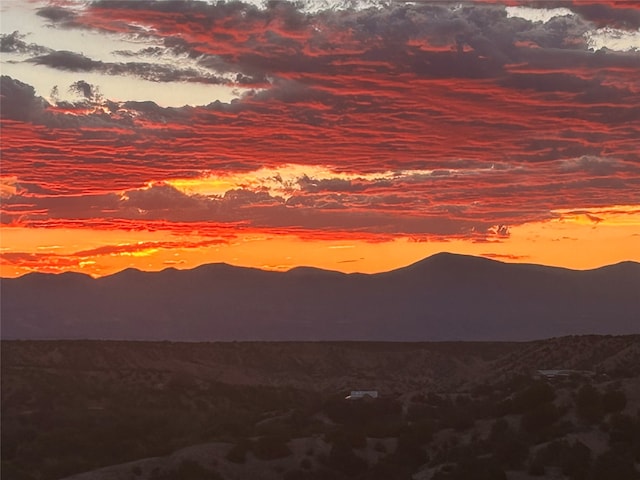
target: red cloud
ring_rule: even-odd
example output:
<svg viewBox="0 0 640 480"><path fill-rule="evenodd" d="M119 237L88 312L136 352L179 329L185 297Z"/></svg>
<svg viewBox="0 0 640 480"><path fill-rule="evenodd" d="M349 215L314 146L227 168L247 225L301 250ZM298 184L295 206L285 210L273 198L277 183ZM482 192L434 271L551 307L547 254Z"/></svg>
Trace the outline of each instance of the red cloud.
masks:
<svg viewBox="0 0 640 480"><path fill-rule="evenodd" d="M252 92L233 102L170 109L143 102L113 102L49 105L23 84L3 77L3 95L2 144L3 173L17 178L21 194L3 205L3 218L29 226L98 225L104 228L140 228L176 230L226 226L305 235L346 234L502 237L503 229L490 230L493 225L514 225L549 218L551 209L640 203L640 162L638 155L640 89L638 53L590 52L581 47L581 23L569 25L562 39L544 35L544 26L518 24L518 35L498 9L487 10L487 18L474 16L480 6L457 12L441 6L403 6L411 15L393 16L387 10L306 15L278 2L265 11L237 3L215 5L147 2L102 2L76 15L68 26L151 35L164 42L167 54L187 52L207 67L261 81L262 90ZM287 200L245 187L220 198L186 195L162 183L173 179L194 177L206 172L244 173L285 164L323 165L336 172L358 174L417 171L383 181L324 179L298 186ZM603 22L620 22L620 14L638 10L637 4L600 2ZM587 19L596 16L595 2L576 2L570 7ZM139 25L151 28L142 34Z"/></svg>

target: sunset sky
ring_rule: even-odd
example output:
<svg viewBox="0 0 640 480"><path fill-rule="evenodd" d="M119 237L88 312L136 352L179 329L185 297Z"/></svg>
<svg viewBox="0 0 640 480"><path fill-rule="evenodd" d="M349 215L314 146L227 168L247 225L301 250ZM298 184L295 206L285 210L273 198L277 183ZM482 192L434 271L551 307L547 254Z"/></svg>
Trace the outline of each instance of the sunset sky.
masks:
<svg viewBox="0 0 640 480"><path fill-rule="evenodd" d="M1 1L1 213L0 276L15 277L32 271L51 272L77 271L100 277L132 266L147 271L217 262L279 270L305 265L343 271L377 272L400 267L441 251L481 255L495 259L583 269L640 258L640 1L407 2L386 0L219 1Z"/></svg>

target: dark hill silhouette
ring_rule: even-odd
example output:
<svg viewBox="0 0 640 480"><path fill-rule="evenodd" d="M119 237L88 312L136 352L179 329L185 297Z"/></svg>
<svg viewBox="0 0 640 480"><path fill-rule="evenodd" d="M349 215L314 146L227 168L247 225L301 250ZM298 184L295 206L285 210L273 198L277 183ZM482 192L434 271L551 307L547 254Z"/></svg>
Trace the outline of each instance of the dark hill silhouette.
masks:
<svg viewBox="0 0 640 480"><path fill-rule="evenodd" d="M509 264L483 258L449 254L438 254L406 267L379 274L347 274L311 268L297 268L283 273L219 264L204 265L191 270L166 269L160 272L143 272L132 268L97 280L82 274L29 274L17 279L2 279L2 337L17 339L105 339L210 341L221 340L383 340L406 341L463 340L526 340L576 334L640 334L640 263L626 262L593 270L581 271L527 264Z"/></svg>

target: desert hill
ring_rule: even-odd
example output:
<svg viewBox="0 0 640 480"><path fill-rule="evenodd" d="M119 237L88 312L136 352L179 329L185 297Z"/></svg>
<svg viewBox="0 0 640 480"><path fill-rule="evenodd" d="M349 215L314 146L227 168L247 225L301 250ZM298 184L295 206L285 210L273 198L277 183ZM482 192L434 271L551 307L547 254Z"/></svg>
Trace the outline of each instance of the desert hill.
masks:
<svg viewBox="0 0 640 480"><path fill-rule="evenodd" d="M489 340L518 341L578 334L631 334L640 332L640 263L627 262L587 271L579 271L525 264L508 264L482 258L449 254L438 254L410 266L381 274L347 274L300 267L287 272L271 272L220 264L205 265L191 270L169 269L153 273L129 269L114 275L96 279L77 273L54 275L33 273L16 279L2 279L2 336L6 339L84 339L204 341L253 340L331 340L402 341Z"/></svg>
<svg viewBox="0 0 640 480"><path fill-rule="evenodd" d="M231 342L201 343L100 341L1 341L3 479L56 480L72 475L74 480L211 480L342 479L488 479L581 478L595 480L636 478L633 470L640 457L640 335L618 336L588 335L523 342ZM351 402L343 399L350 390L372 388L381 392L379 400ZM553 380L537 379L536 369L576 369L570 377ZM578 465L583 469L564 477L559 474ZM624 469L619 476L608 476L616 465Z"/></svg>
<svg viewBox="0 0 640 480"><path fill-rule="evenodd" d="M444 391L485 382L494 383L515 375L529 375L538 369L559 369L588 370L598 373L640 375L640 335L614 336L587 335L562 337L526 342L217 342L212 343L116 341L2 341L1 358L3 375L14 376L18 383L21 371L71 372L94 377L109 376L116 372L124 379L130 374L148 374L157 378L179 378L196 382L217 382L226 384L292 388L329 393L346 391L359 388L373 388L389 392L408 392L418 389Z"/></svg>
<svg viewBox="0 0 640 480"><path fill-rule="evenodd" d="M204 343L162 342L85 341L3 341L1 354L4 373L16 372L16 382L23 369L35 369L56 372L74 371L79 374L98 377L111 375L115 372L136 372L167 380L176 377L194 382L218 382L235 385L254 385L276 387L285 387L324 392L340 392L358 388L375 388L385 391L409 391L419 388L441 389L453 388L466 380L489 372L491 363L520 348L522 344L491 342L396 343L374 342L226 342ZM615 337L625 339L633 337Z"/></svg>

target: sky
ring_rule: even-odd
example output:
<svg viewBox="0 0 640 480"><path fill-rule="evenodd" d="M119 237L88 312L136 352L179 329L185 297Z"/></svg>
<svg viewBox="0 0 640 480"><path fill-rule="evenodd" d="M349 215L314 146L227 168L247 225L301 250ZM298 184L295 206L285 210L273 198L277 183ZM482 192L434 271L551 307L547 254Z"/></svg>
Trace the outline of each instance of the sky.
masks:
<svg viewBox="0 0 640 480"><path fill-rule="evenodd" d="M640 261L640 2L610 0L431 2L389 0L215 1L1 1L1 38L0 276L13 277L36 271L57 273L75 271L99 277L132 267L144 270L183 269L214 261L279 271L302 265L349 272L380 272L404 266L441 251L484 256L492 259L586 269L627 260Z"/></svg>

